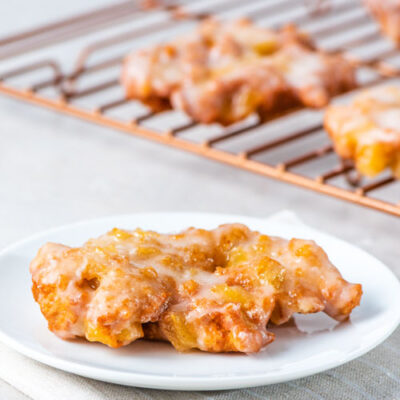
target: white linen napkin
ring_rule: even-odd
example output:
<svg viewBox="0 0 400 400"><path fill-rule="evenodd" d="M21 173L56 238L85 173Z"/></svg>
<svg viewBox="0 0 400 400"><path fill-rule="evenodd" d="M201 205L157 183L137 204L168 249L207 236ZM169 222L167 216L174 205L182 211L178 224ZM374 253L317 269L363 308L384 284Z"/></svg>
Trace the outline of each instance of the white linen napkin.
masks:
<svg viewBox="0 0 400 400"><path fill-rule="evenodd" d="M0 343L0 378L7 382L26 395L33 400L98 400L115 399L119 400L126 399L144 399L169 398L176 399L180 398L185 399L187 395L182 393L178 396L178 392L171 392L125 387L96 381L61 371L30 359L22 355ZM296 225L303 224L294 213L289 211L281 211L267 218L266 221L279 221ZM213 399L215 397L209 396L205 396L209 399Z"/></svg>

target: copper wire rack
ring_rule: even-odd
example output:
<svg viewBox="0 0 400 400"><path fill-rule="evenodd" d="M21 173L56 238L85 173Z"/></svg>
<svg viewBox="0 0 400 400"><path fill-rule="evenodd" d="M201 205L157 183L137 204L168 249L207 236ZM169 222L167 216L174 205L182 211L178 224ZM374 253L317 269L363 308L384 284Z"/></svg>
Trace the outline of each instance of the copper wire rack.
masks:
<svg viewBox="0 0 400 400"><path fill-rule="evenodd" d="M261 26L276 28L288 22L293 22L309 32L326 51L344 52L358 68L360 87L384 83L399 76L400 69L396 64L400 51L380 34L379 28L359 1L343 1L249 0L245 2L239 0L154 2L138 3L130 0L25 31L0 38L0 93L17 99L183 150L240 168L391 214L400 217L400 199L395 197L399 182L392 175L385 174L373 180L366 180L357 175L353 165L338 158L322 127L322 111L296 109L262 123L255 117L226 128L215 126L202 126L173 110L156 113L134 101L125 98L119 84L119 67L129 49L142 47L170 36L174 37L191 28L193 23L209 15L225 18L248 16ZM176 125L167 125L166 116ZM117 113L124 108L123 118ZM68 59L70 65L61 58Z"/></svg>

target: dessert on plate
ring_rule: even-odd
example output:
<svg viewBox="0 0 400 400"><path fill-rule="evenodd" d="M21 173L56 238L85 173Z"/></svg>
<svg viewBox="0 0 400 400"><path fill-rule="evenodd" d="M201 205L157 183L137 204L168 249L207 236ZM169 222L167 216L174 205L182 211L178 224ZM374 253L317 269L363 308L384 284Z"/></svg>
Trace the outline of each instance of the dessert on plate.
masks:
<svg viewBox="0 0 400 400"><path fill-rule="evenodd" d="M354 88L356 84L354 68L342 55L332 55L317 49L309 36L297 30L295 26L288 26L276 31L259 27L246 19L229 22L222 22L209 18L200 23L193 33L166 43L135 51L126 57L121 74L121 82L128 98L140 100L155 111L172 108L184 111L194 120L204 123L216 122L227 125L243 119L256 112L263 120L297 106L321 107L327 104L332 96Z"/></svg>
<svg viewBox="0 0 400 400"><path fill-rule="evenodd" d="M332 105L328 107L325 116L324 125L333 141L336 151L341 158L354 161L355 166L361 174L372 177L390 167L395 177L400 178L400 86L393 85L391 86L382 86L364 90L355 96L350 104L344 105Z"/></svg>
<svg viewBox="0 0 400 400"><path fill-rule="evenodd" d="M294 313L313 313L323 311L336 320L344 321L359 303L362 294L361 285L347 282L329 260L325 252L313 241L298 239L288 240L259 233L239 224L226 224L212 230L190 228L178 234L164 234L138 229L130 231L115 228L97 239L90 239L81 247L74 248L49 242L43 246L31 263L32 290L51 331L64 340L81 337L113 347L121 347L141 338L169 341L179 351L195 349L211 352L257 352L274 340L274 334L266 329L269 322L279 325L288 321Z"/></svg>

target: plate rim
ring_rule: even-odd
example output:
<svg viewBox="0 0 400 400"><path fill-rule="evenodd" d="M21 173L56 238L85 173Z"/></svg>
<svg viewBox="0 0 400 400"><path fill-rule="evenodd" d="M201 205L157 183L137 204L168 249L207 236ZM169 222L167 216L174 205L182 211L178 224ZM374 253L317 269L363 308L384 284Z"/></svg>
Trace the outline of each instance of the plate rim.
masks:
<svg viewBox="0 0 400 400"><path fill-rule="evenodd" d="M78 361L69 361L55 355L48 355L23 344L8 335L0 329L0 341L19 353L32 359L54 368L92 379L129 386L168 390L181 390L185 391L198 390L225 390L274 384L290 381L323 372L349 362L367 353L386 340L396 329L400 323L400 309L396 317L392 319L390 326L383 334L371 341L367 345L349 352L341 359L334 359L321 365L312 366L295 371L285 372L281 370L273 374L269 373L267 377L261 373L244 376L222 376L216 375L196 377L190 376L170 376L133 372L117 371L95 366L85 365ZM240 219L253 220L259 222L272 218L279 213L264 217L245 216L247 215L204 212L169 212L159 211L157 212L129 213L113 215L104 217L87 219L55 227L41 231L8 245L0 251L0 259L8 253L27 243L64 230L74 228L92 223L105 223L109 220L151 216L157 215L176 216L199 216L216 217L230 219ZM380 265L388 276L395 281L400 291L400 282L391 269L378 259L363 249L335 236L304 224L299 219L299 226L311 231L326 238L333 239L343 245L353 247Z"/></svg>

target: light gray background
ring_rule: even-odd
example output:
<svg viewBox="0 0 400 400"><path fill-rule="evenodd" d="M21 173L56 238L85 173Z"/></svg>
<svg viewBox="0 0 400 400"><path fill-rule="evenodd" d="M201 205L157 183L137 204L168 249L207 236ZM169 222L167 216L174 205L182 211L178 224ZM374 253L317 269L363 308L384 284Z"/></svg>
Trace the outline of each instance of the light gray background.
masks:
<svg viewBox="0 0 400 400"><path fill-rule="evenodd" d="M252 216L264 216L284 208L293 210L307 223L358 245L380 258L400 276L400 220L378 212L346 203L255 175L103 128L59 115L0 96L0 247L44 229L84 219L100 217L115 214L148 211L182 211L186 210L245 214ZM0 3L0 35L83 9L107 3L103 0L71 0L64 2L49 0L14 0ZM21 400L27 398L0 380L0 398Z"/></svg>

